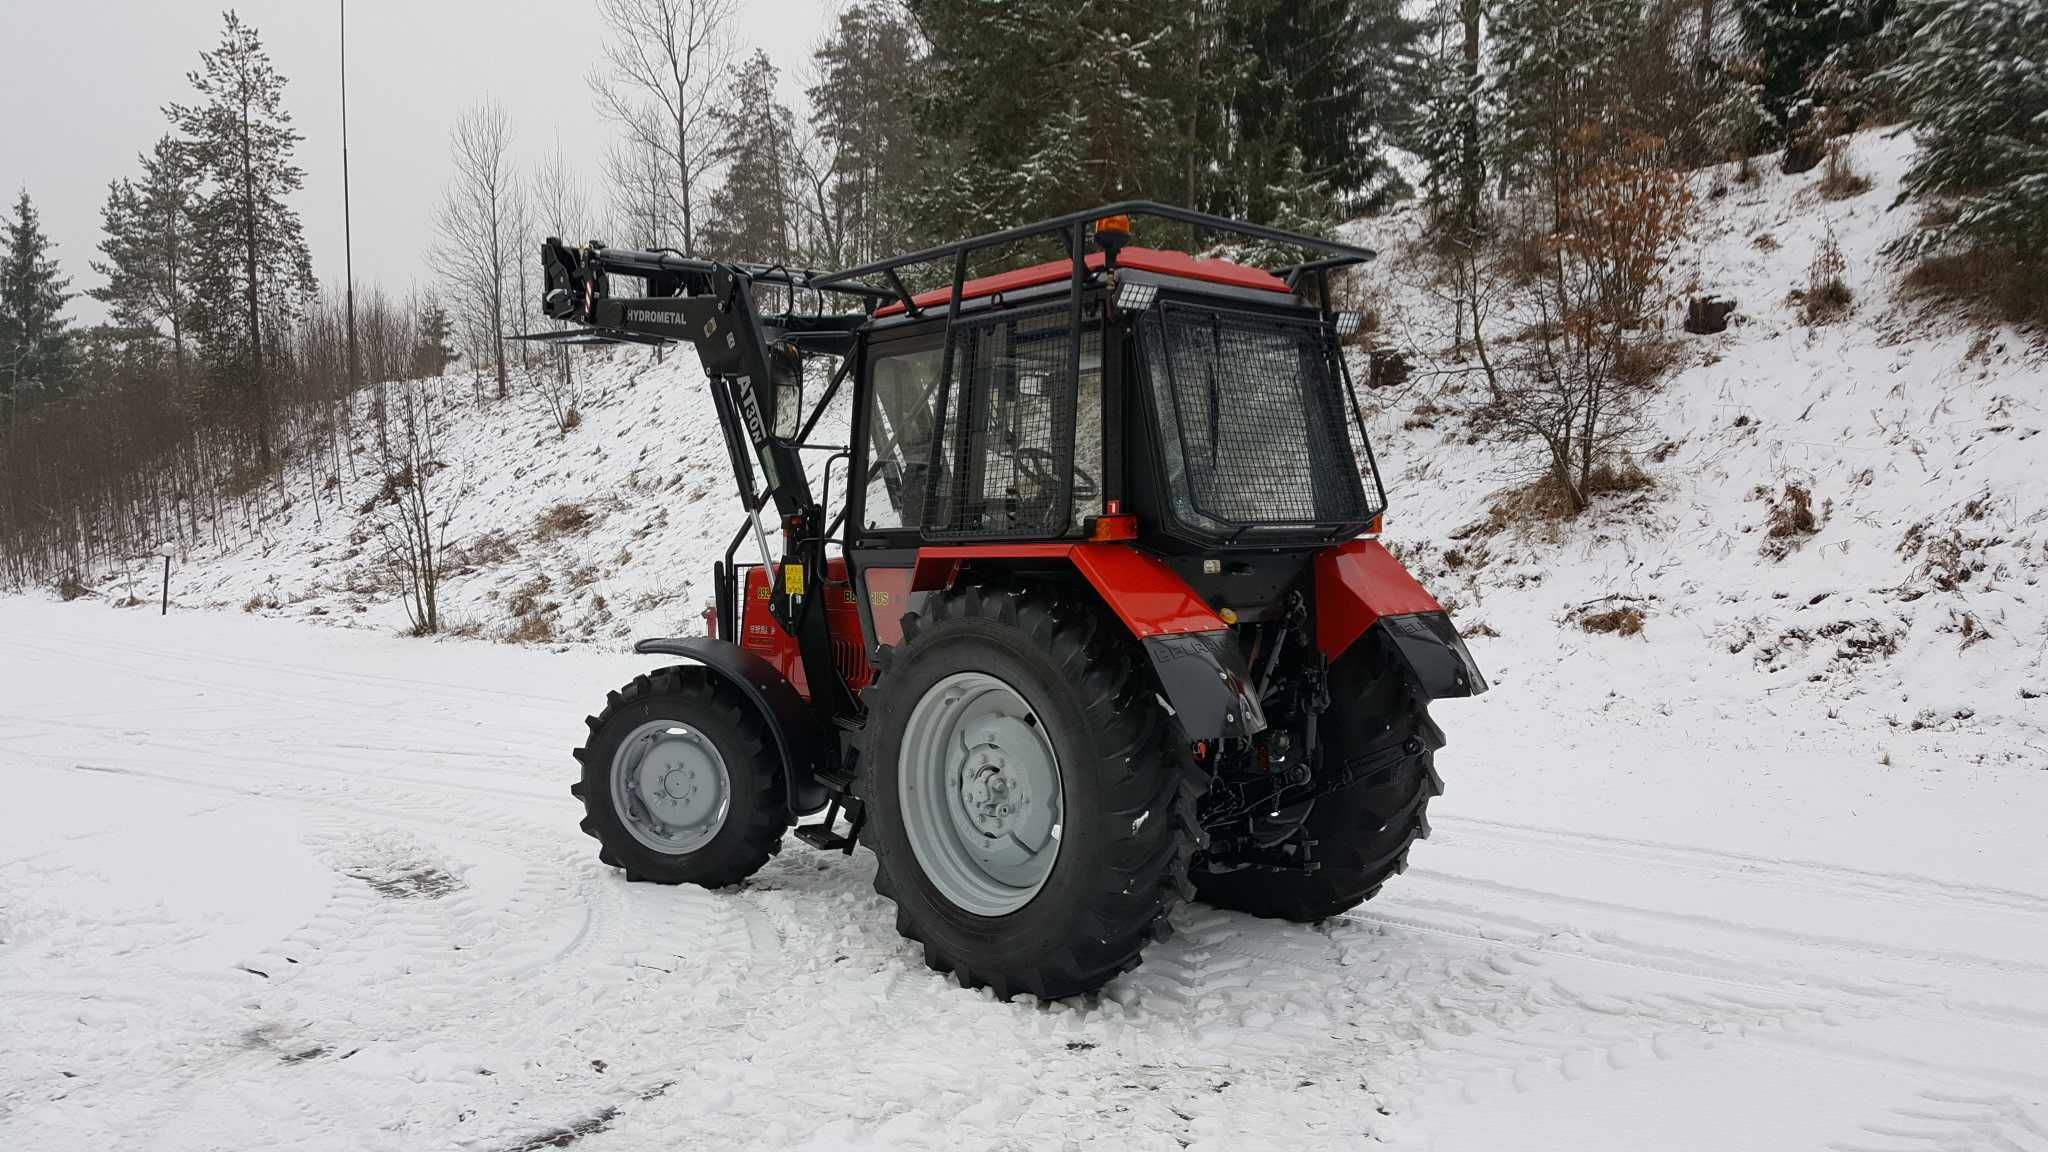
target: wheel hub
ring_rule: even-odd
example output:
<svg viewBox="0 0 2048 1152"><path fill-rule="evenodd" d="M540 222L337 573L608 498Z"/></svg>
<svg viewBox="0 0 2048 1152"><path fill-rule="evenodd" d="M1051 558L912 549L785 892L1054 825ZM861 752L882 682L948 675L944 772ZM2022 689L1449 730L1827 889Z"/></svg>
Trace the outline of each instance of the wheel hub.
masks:
<svg viewBox="0 0 2048 1152"><path fill-rule="evenodd" d="M700 849L723 827L730 797L729 777L722 757L711 740L689 725L666 719L643 723L625 738L615 756L612 777L616 806L627 829L636 839L660 852L679 855Z"/></svg>
<svg viewBox="0 0 2048 1152"><path fill-rule="evenodd" d="M1049 876L1059 848L1062 794L1057 757L1033 710L1014 688L992 675L971 672L954 674L934 685L911 711L899 759L899 784L906 831L924 872L948 899L965 910L988 916L1004 915L1028 903Z"/></svg>
<svg viewBox="0 0 2048 1152"><path fill-rule="evenodd" d="M955 775L962 811L967 817L973 831L990 840L1003 838L1022 825L1022 817L1033 802L1022 770L1012 771L1011 758L1004 753L1003 741L1006 737L1013 742L1030 735L1010 730L1024 728L1012 721L1008 724L987 724L963 735L964 752L960 769ZM1021 760L1030 755L1028 748Z"/></svg>

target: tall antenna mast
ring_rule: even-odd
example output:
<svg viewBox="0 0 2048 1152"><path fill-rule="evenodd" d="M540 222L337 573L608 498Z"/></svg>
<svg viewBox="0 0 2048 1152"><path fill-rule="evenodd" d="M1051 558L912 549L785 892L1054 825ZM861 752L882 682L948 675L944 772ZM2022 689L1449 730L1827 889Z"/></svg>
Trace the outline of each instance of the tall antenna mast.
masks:
<svg viewBox="0 0 2048 1152"><path fill-rule="evenodd" d="M351 404L359 386L355 313L353 294L352 251L352 229L350 212L346 66L346 0L339 0L340 20L341 116L345 256L348 390Z"/></svg>

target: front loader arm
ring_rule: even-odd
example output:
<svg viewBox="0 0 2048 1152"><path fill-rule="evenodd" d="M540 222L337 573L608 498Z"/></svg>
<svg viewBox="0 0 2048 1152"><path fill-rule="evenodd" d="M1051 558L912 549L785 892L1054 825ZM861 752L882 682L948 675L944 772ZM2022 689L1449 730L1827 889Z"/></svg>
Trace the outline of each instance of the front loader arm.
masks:
<svg viewBox="0 0 2048 1152"><path fill-rule="evenodd" d="M706 374L738 491L774 591L773 614L798 640L809 684L826 687L822 702L836 715L855 717L861 709L838 670L824 610L826 523L793 440L774 434L781 423L777 403L785 403L776 384L800 377L805 349L845 356L865 312L820 316L782 315L771 325L757 309L756 285L780 287L792 298L805 289L811 273L694 259L663 251L612 249L596 243L573 247L551 237L541 246L545 281L543 308L549 318L587 327L531 336L577 343L688 343L696 350ZM771 503L782 531L782 555L772 554L759 515ZM619 296L611 292L614 275L644 280L647 295Z"/></svg>

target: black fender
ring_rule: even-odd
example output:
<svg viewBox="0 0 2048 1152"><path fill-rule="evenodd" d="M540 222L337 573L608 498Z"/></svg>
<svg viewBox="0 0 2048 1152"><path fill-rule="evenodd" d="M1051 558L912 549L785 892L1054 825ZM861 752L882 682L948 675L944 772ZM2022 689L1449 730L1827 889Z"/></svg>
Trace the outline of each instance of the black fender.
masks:
<svg viewBox="0 0 2048 1152"><path fill-rule="evenodd" d="M774 741L785 772L786 795L792 817L812 814L827 806L828 792L815 773L825 761L825 735L814 710L772 664L728 641L709 637L673 637L642 639L633 646L636 653L673 655L688 658L722 679L753 705Z"/></svg>
<svg viewBox="0 0 2048 1152"><path fill-rule="evenodd" d="M1189 741L1213 740L1224 737L1249 738L1267 728L1259 702L1249 690L1250 676L1231 633L1226 630L1148 636L1142 643L1154 669L1163 697L1178 719Z"/></svg>
<svg viewBox="0 0 2048 1152"><path fill-rule="evenodd" d="M1370 628L1384 645L1384 650L1392 653L1403 664L1419 697L1424 700L1476 696L1490 687L1447 614L1439 611L1380 616Z"/></svg>

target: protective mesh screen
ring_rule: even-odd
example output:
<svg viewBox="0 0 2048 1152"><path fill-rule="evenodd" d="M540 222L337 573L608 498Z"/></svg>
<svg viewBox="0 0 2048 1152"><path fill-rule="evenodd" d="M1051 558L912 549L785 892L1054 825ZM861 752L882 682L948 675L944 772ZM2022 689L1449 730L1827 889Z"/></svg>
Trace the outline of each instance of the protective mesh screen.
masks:
<svg viewBox="0 0 2048 1152"><path fill-rule="evenodd" d="M1352 449L1346 400L1333 336L1321 321L1168 302L1155 309L1143 324L1146 359L1176 514L1203 529L1233 531L1249 527L1363 523L1382 510L1361 482L1360 464Z"/></svg>
<svg viewBox="0 0 2048 1152"><path fill-rule="evenodd" d="M1058 535L1076 523L1098 487L1096 474L1082 475L1074 452L1076 411L1081 397L1099 408L1101 359L1099 326L1082 336L1080 381L1073 377L1074 338L1071 307L1062 303L958 321L951 385L945 389L940 431L934 447L924 527L928 536ZM1088 424L1099 441L1099 416ZM1088 454L1099 459L1099 443Z"/></svg>

